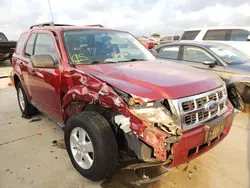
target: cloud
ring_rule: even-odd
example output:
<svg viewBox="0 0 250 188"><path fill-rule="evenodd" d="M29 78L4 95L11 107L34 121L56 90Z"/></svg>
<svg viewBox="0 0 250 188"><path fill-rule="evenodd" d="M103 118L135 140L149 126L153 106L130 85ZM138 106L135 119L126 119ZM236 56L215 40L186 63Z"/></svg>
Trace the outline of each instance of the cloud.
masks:
<svg viewBox="0 0 250 188"><path fill-rule="evenodd" d="M246 0L230 0L226 1L220 0L177 0L173 1L169 0L136 0L118 0L114 1L106 0L50 0L55 22L80 25L91 24L101 24L108 27L129 31L135 35L146 35L157 32L162 35L173 34L181 34L184 29L192 27L227 25L235 25L244 26L250 23L250 3ZM38 23L51 21L51 16L48 4L48 1L34 0L10 0L6 1L0 0L0 7L1 15L0 19L1 27L1 31L5 32L8 37L12 39L17 39L22 32L28 29L30 25Z"/></svg>

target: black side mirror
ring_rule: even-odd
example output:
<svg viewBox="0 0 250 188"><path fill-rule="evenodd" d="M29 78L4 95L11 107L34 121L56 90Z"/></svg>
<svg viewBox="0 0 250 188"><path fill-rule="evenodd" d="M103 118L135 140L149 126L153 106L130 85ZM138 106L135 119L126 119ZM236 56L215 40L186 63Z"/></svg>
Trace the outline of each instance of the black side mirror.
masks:
<svg viewBox="0 0 250 188"><path fill-rule="evenodd" d="M215 67L216 63L215 61L211 60L207 60L202 63L205 65L207 65L211 68Z"/></svg>

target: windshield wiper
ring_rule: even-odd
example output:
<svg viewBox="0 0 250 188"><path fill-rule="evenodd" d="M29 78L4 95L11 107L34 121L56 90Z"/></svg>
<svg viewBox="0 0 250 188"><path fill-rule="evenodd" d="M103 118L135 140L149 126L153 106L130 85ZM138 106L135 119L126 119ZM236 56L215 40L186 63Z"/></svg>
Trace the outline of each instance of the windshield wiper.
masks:
<svg viewBox="0 0 250 188"><path fill-rule="evenodd" d="M148 61L145 59L133 58L132 59L117 61L120 62L127 62L140 61Z"/></svg>
<svg viewBox="0 0 250 188"><path fill-rule="evenodd" d="M116 63L118 61L93 61L89 64L98 64L111 63Z"/></svg>

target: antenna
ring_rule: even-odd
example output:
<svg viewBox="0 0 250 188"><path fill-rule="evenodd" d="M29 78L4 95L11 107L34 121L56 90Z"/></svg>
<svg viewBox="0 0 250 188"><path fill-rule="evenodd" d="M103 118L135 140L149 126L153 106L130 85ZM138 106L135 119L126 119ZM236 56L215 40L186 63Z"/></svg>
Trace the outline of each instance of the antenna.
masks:
<svg viewBox="0 0 250 188"><path fill-rule="evenodd" d="M52 21L53 23L54 21L53 15L51 7L50 0L48 0L48 2L50 10Z"/></svg>

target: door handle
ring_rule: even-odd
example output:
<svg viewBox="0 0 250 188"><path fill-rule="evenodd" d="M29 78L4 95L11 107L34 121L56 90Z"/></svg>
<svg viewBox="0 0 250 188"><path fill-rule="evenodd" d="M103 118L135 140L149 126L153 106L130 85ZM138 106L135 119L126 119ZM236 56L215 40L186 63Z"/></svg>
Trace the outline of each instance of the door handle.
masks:
<svg viewBox="0 0 250 188"><path fill-rule="evenodd" d="M29 74L33 76L37 75L37 74L34 70L32 71L28 71L28 75Z"/></svg>

